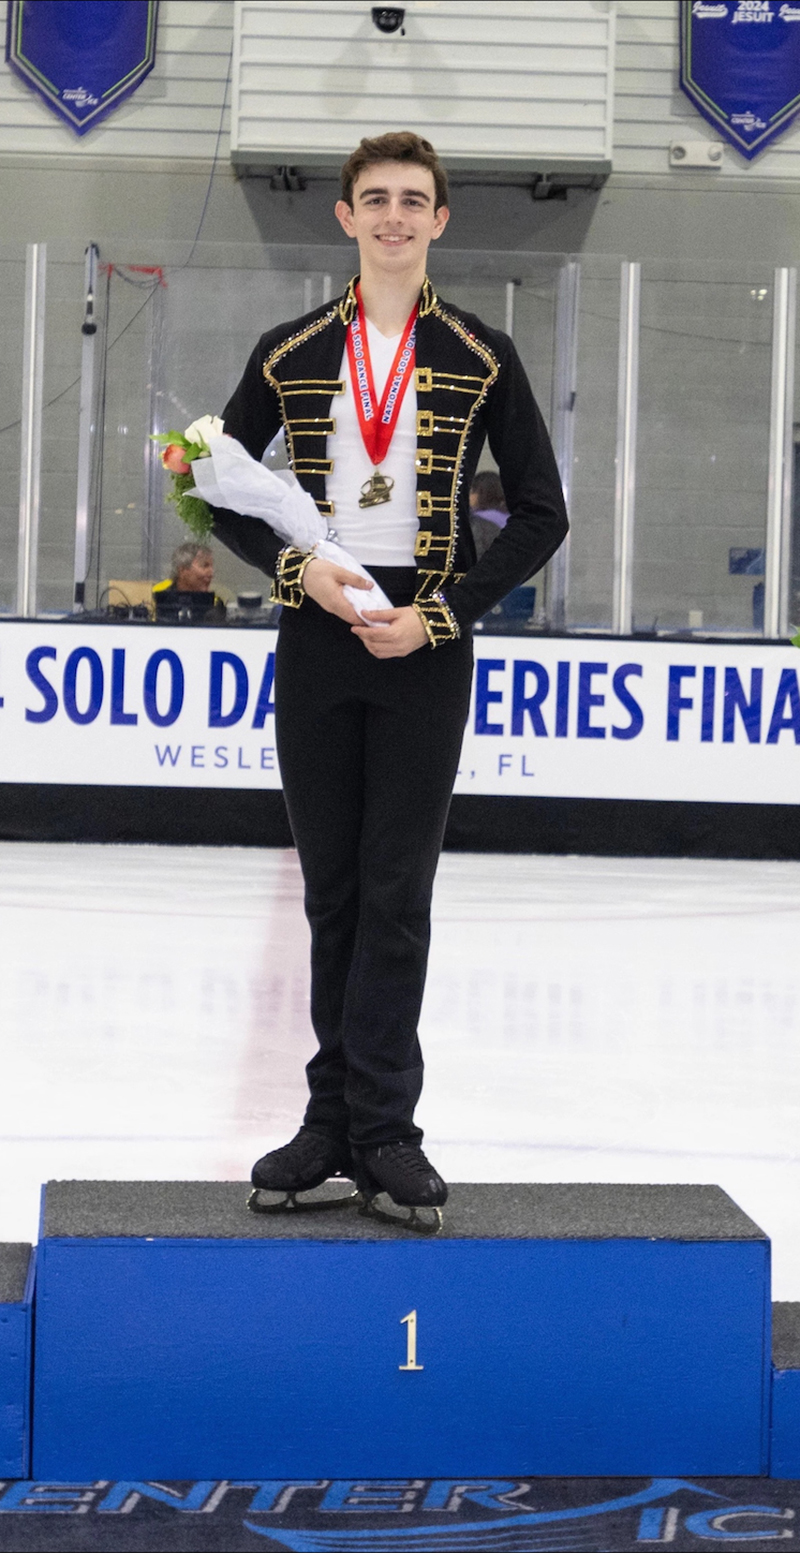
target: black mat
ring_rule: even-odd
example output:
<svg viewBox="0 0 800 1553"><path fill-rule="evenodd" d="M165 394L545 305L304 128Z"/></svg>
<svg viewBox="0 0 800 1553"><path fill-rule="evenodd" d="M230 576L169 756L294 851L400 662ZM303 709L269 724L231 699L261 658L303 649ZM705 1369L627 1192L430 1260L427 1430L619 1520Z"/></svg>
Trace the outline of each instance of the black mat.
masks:
<svg viewBox="0 0 800 1553"><path fill-rule="evenodd" d="M32 1246L28 1243L0 1243L0 1304L17 1302L23 1299Z"/></svg>
<svg viewBox="0 0 800 1553"><path fill-rule="evenodd" d="M445 850L616 856L702 857L797 859L800 855L800 805L615 799L454 795L444 841ZM275 790L0 783L0 839L238 846L292 847L293 843L282 792Z"/></svg>
<svg viewBox="0 0 800 1553"><path fill-rule="evenodd" d="M772 1307L772 1360L777 1369L800 1369L800 1303L792 1302L773 1302Z"/></svg>
<svg viewBox="0 0 800 1553"><path fill-rule="evenodd" d="M522 1184L459 1184L452 1186L444 1217L443 1238L639 1239L716 1240L767 1239L762 1230L717 1186L704 1185ZM246 1209L247 1183L65 1181L46 1184L44 1235L70 1237L291 1238L385 1240L406 1232L360 1215L355 1207L254 1216Z"/></svg>
<svg viewBox="0 0 800 1553"><path fill-rule="evenodd" d="M0 1495L0 1548L8 1553L212 1553L261 1549L263 1553L452 1553L533 1553L539 1550L585 1550L590 1553L633 1553L637 1549L667 1547L675 1553L705 1548L793 1547L800 1515L800 1482L751 1479L537 1479L454 1483L420 1479L387 1483L242 1484L232 1483L125 1484L100 1482L59 1489L50 1484L8 1485Z"/></svg>

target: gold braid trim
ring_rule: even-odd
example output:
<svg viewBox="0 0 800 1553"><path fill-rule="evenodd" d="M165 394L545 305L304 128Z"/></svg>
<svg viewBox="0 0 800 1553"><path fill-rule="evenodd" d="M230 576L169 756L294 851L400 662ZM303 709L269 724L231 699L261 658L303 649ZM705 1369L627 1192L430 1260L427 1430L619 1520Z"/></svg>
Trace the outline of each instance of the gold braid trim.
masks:
<svg viewBox="0 0 800 1553"><path fill-rule="evenodd" d="M426 600L416 599L412 606L422 621L431 647L435 648L443 642L460 638L460 628L442 592L438 591Z"/></svg>
<svg viewBox="0 0 800 1553"><path fill-rule="evenodd" d="M489 370L481 388L475 398L463 423L463 427L455 454L455 472L452 480L449 507L449 518L450 526L446 564L448 569L452 568L458 537L458 501L463 475L463 464L475 417L489 390L499 375L500 363L490 348L462 325L434 296L432 309L436 316L452 330L467 347L475 353Z"/></svg>
<svg viewBox="0 0 800 1553"><path fill-rule="evenodd" d="M355 275L350 281L346 290L338 305L339 316L343 324L349 325L354 315L357 303L355 289L360 277ZM423 283L419 305L419 317L425 317L438 306L438 297L429 279L426 274Z"/></svg>
<svg viewBox="0 0 800 1553"><path fill-rule="evenodd" d="M424 317L431 313L438 304L438 297L429 279L426 274L423 284L419 308L419 316Z"/></svg>
<svg viewBox="0 0 800 1553"><path fill-rule="evenodd" d="M359 276L350 279L346 290L338 305L339 318L346 327L352 320L357 306L355 289Z"/></svg>
<svg viewBox="0 0 800 1553"><path fill-rule="evenodd" d="M305 596L303 585L303 577L306 566L314 556L313 551L303 552L291 546L287 546L279 553L276 574L272 585L270 603L284 605L290 608L299 608Z"/></svg>

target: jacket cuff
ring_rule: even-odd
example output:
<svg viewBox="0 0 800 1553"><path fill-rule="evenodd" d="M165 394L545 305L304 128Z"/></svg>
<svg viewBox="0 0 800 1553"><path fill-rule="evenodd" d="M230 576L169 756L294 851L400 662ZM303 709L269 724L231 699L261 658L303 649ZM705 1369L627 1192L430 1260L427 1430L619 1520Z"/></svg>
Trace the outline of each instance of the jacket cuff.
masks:
<svg viewBox="0 0 800 1553"><path fill-rule="evenodd" d="M303 552L291 546L287 546L279 552L270 598L270 603L279 604L292 608L299 608L305 596L303 585L303 576L306 567L314 555L313 551Z"/></svg>
<svg viewBox="0 0 800 1553"><path fill-rule="evenodd" d="M414 601L413 606L423 623L431 647L435 648L446 641L459 638L461 634L459 625L442 592L438 590L428 599Z"/></svg>

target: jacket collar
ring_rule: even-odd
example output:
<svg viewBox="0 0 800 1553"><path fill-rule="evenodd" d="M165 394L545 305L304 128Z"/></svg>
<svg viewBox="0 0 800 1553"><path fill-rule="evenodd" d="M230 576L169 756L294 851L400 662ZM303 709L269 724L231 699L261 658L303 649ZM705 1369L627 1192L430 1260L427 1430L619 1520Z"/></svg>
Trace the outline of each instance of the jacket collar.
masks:
<svg viewBox="0 0 800 1553"><path fill-rule="evenodd" d="M355 289L360 278L357 274L350 281L345 292L338 305L339 316L343 324L349 325L353 318L356 306L356 298ZM419 307L419 317L425 317L432 312L438 301L437 294L426 274L422 288Z"/></svg>

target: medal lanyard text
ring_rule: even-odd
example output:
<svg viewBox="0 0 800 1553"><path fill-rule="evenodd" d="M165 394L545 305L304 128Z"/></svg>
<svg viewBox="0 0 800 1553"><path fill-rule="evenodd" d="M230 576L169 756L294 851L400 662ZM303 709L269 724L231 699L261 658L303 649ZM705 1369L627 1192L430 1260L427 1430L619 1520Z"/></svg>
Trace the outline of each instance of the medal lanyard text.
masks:
<svg viewBox="0 0 800 1553"><path fill-rule="evenodd" d="M362 325L361 290L356 287L357 306L347 333L347 349L360 429L365 448L373 464L379 466L388 451L394 434L404 395L415 364L415 340L418 303L414 308L405 326L392 367L388 375L381 402L377 404L365 319Z"/></svg>

